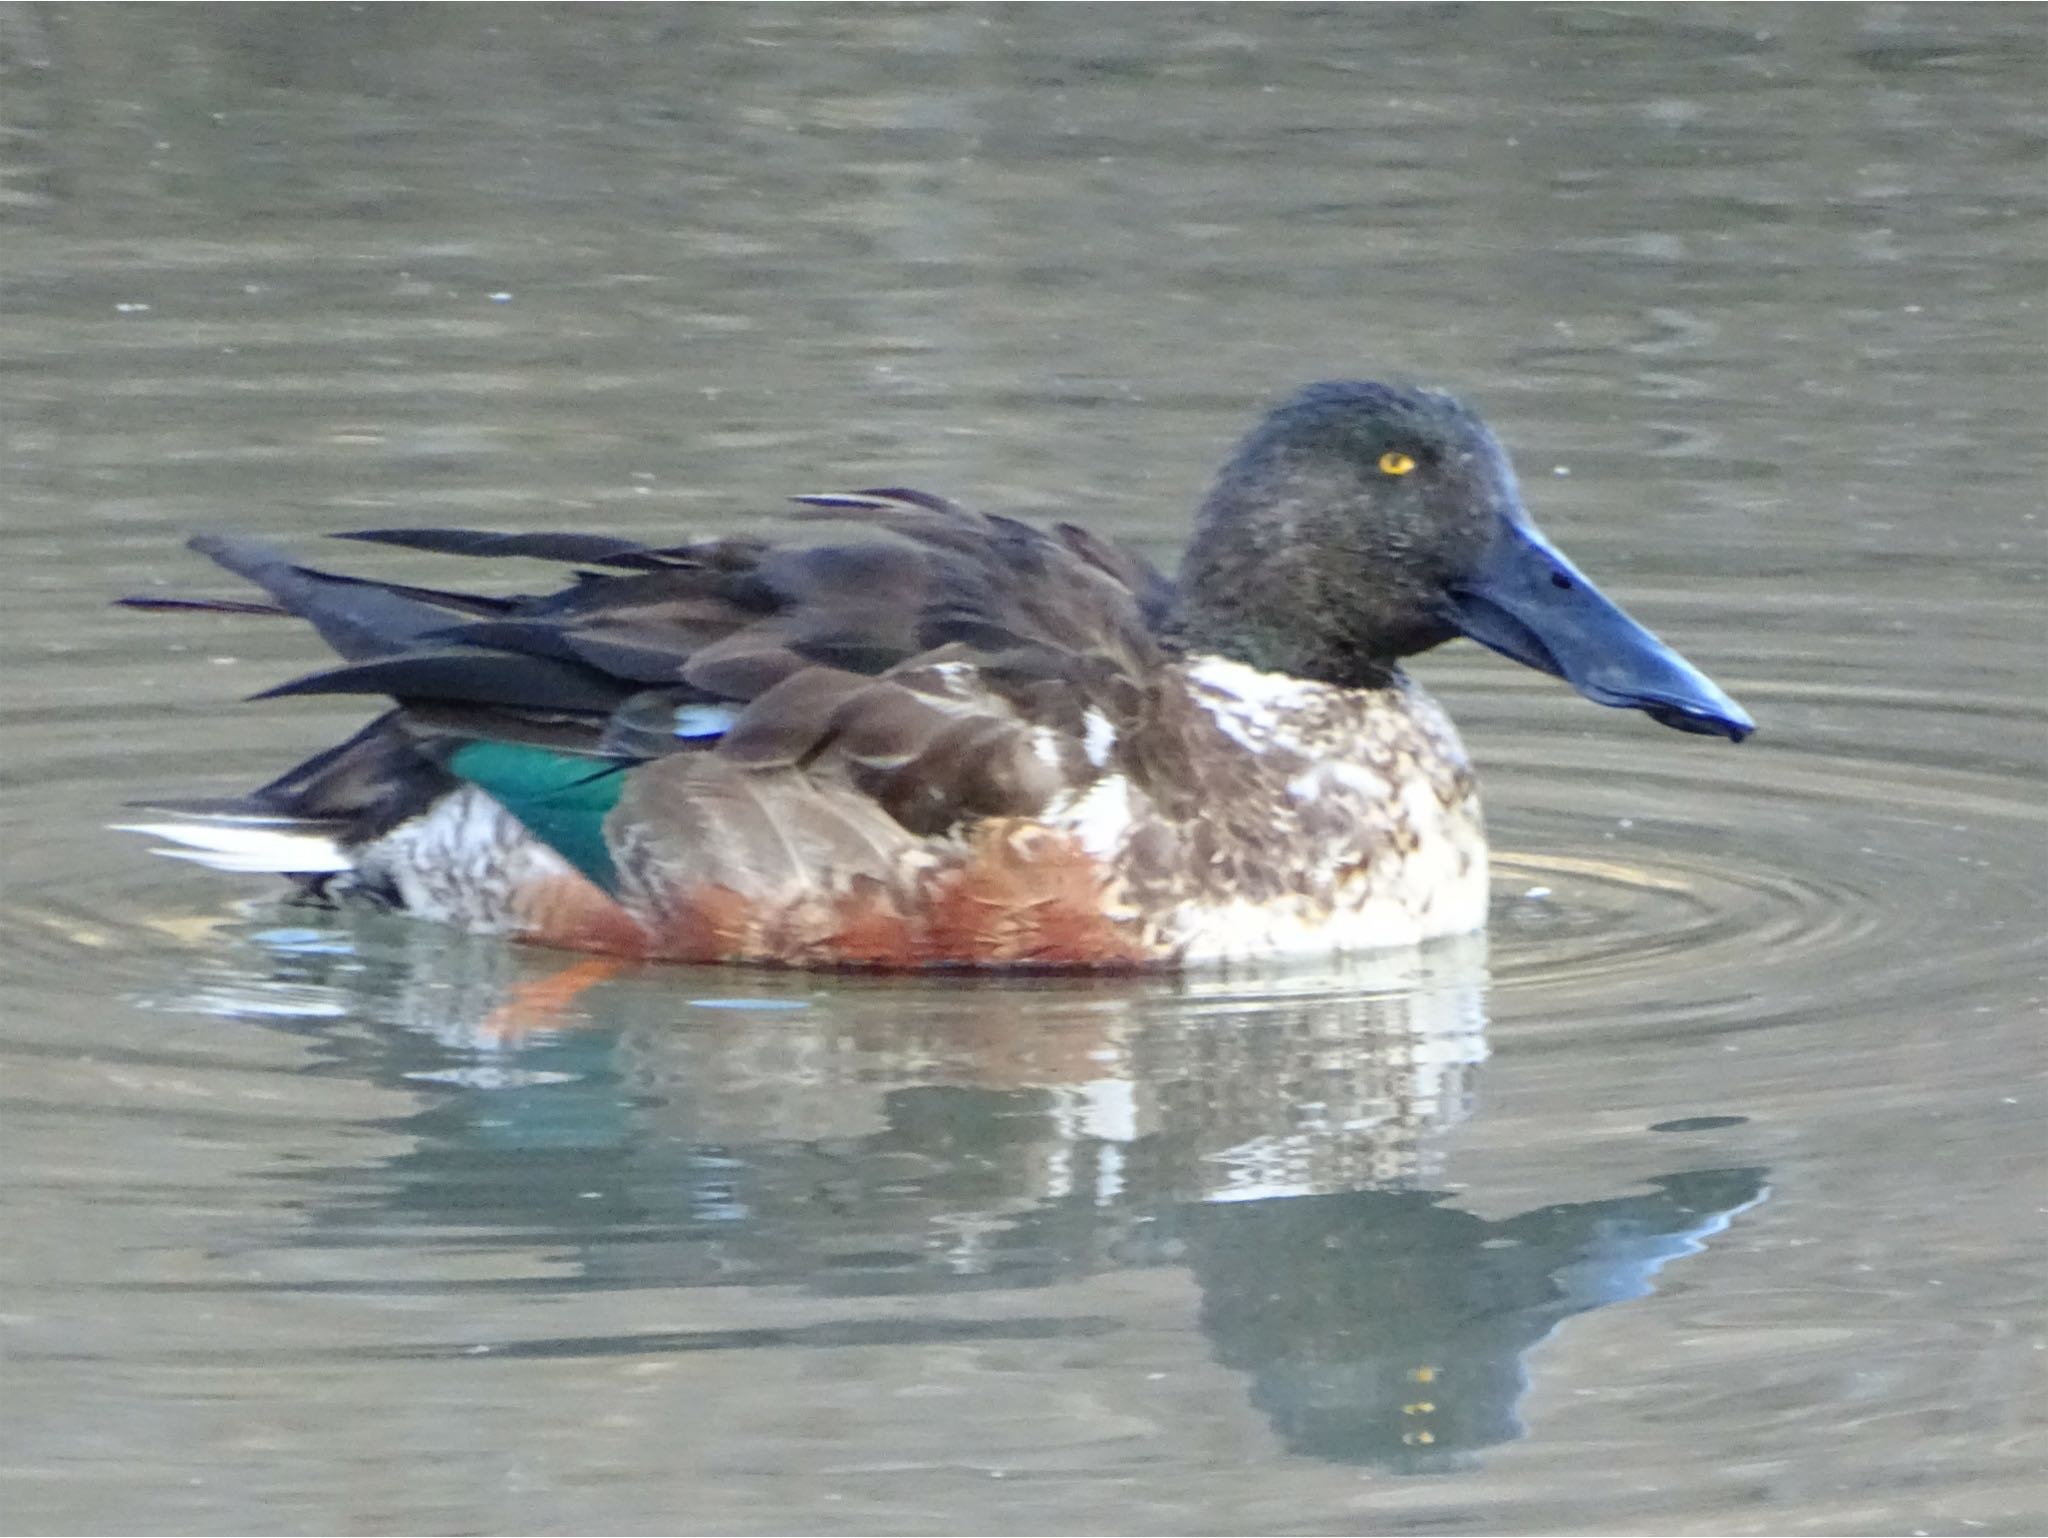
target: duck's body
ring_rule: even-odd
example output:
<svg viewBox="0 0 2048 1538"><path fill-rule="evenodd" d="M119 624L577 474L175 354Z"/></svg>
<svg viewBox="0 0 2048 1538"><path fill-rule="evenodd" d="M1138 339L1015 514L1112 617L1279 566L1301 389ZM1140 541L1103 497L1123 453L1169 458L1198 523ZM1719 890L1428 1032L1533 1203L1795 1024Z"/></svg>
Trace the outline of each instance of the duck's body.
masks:
<svg viewBox="0 0 2048 1538"><path fill-rule="evenodd" d="M328 891L355 893L472 930L655 959L898 968L941 966L1122 967L1326 953L1412 943L1481 926L1486 906L1486 853L1473 779L1448 721L1415 686L1369 691L1333 690L1211 658L1166 664L1123 731L1093 711L1078 736L1026 720L938 667L893 674L894 708L951 713L996 737L1002 777L1022 783L1007 809L918 834L879 807L866 763L831 748L808 765L740 766L714 748L666 757L628 773L612 814L613 897L552 850L479 785L459 785L389 832L348 849L324 833L274 862L345 865ZM155 831L242 847L237 832L216 826ZM1148 758L1184 768L1163 786L1138 769Z"/></svg>
<svg viewBox="0 0 2048 1538"><path fill-rule="evenodd" d="M327 576L239 539L195 543L318 628L350 665L271 691L385 693L398 705L360 734L238 802L180 807L182 821L144 825L189 857L230 870L279 870L321 895L362 897L475 930L648 959L902 968L946 966L1136 967L1331 953L1407 944L1481 927L1487 906L1485 845L1472 775L1454 730L1398 660L1463 630L1608 702L1640 706L1672 724L1740 738L1749 722L1715 687L1606 603L1526 524L1497 444L1449 397L1368 385L1311 386L1244 443L1213 492L1177 585L1127 550L1064 524L1049 532L900 490L803 500L835 520L829 537L808 545L718 539L659 549L596 536L394 531L355 536L460 554L541 556L594 566L557 594L502 599Z"/></svg>

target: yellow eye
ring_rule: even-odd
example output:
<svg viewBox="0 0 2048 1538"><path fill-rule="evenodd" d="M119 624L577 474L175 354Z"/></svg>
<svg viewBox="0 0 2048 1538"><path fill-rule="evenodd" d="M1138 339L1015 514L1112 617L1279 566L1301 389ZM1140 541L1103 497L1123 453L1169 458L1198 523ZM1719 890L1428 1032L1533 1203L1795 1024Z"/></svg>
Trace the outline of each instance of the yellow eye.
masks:
<svg viewBox="0 0 2048 1538"><path fill-rule="evenodd" d="M1391 476L1403 476L1415 470L1417 462L1413 457L1400 451L1389 451L1381 456L1378 462L1378 468L1384 473Z"/></svg>

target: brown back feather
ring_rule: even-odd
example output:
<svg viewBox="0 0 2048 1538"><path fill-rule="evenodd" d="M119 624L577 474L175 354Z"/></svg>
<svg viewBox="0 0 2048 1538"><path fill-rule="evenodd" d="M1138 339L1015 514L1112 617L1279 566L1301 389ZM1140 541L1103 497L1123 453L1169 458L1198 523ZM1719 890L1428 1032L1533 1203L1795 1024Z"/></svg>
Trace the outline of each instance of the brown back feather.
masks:
<svg viewBox="0 0 2048 1538"><path fill-rule="evenodd" d="M658 549L596 535L497 535L457 530L371 531L353 537L458 555L516 555L603 563L556 592L465 605L465 595L392 586L392 592L431 598L449 610L447 624L421 632L421 602L409 604L387 650L359 644L354 664L292 682L279 691L387 693L425 750L434 740L505 739L599 754L711 756L786 792L782 770L802 769L808 782L860 792L911 834L937 834L978 816L1034 814L1062 789L1101 772L1081 750L1086 712L1100 710L1122 738L1148 706L1147 676L1164 651L1153 630L1170 586L1136 553L1067 524L1049 532L901 489L807 499L808 516L828 525L815 540L711 539ZM360 818L365 765L311 763L287 777L298 815L320 815L328 778ZM736 706L736 721L720 740L674 736L678 706ZM758 821L724 772L703 781L737 825ZM309 608L336 588L311 572Z"/></svg>

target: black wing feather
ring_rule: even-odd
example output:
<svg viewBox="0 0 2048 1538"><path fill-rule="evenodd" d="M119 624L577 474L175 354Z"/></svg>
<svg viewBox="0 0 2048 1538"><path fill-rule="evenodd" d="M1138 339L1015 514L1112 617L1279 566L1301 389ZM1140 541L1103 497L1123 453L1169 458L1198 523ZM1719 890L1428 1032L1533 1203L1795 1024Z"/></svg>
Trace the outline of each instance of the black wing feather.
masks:
<svg viewBox="0 0 2048 1538"><path fill-rule="evenodd" d="M408 529L401 528L351 531L333 534L333 538L439 553L488 558L521 556L553 561L636 566L647 564L648 547L642 542L615 536L574 533L510 533L440 528Z"/></svg>
<svg viewBox="0 0 2048 1538"><path fill-rule="evenodd" d="M287 816L343 818L356 830L386 825L451 783L435 762L447 742L467 737L536 743L582 753L709 754L737 770L824 760L914 832L941 831L966 816L1027 811L1096 770L1080 747L1085 712L1105 711L1120 734L1148 705L1147 675L1168 647L1157 632L1173 590L1140 554L1066 524L1050 532L900 487L803 499L814 519L842 526L800 545L713 538L658 548L610 535L427 529L363 529L340 537L454 556L539 558L582 567L556 592L501 598L338 576L301 566L256 541L214 536L193 546L263 589L278 607L305 618L349 664L287 682L258 698L339 693L389 695L400 706L351 742L312 758L249 799ZM713 701L739 706L737 722L721 741L675 736L675 706Z"/></svg>
<svg viewBox="0 0 2048 1538"><path fill-rule="evenodd" d="M261 699L323 694L384 694L397 700L497 706L536 711L607 714L633 692L597 670L527 654L466 650L417 654L375 660L306 675L252 696Z"/></svg>

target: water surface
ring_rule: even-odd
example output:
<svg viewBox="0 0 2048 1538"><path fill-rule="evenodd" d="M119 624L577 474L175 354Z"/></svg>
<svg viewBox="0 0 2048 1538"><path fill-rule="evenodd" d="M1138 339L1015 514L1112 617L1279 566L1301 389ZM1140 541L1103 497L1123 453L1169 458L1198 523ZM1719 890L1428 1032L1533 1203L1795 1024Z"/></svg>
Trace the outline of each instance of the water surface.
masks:
<svg viewBox="0 0 2048 1538"><path fill-rule="evenodd" d="M0 11L0 553L8 572L0 1005L6 1244L4 1526L49 1531L2021 1531L2042 1524L2043 898L2044 46L2039 8L90 9ZM1483 407L1517 455L1533 510L1585 568L1744 700L1762 729L1739 750L1666 732L1461 645L1422 662L1482 769L1498 859L1490 937L1335 967L1223 979L941 982L630 969L550 1004L562 960L404 923L297 911L102 831L133 796L242 790L360 719L337 702L232 703L318 660L311 637L262 620L111 611L125 590L226 591L179 544L197 527L266 533L317 554L320 530L402 522L678 536L768 514L785 493L909 482L1014 513L1075 516L1171 557L1208 472L1262 404L1305 379L1367 373L1448 384ZM358 568L452 576L421 557L343 547Z"/></svg>

